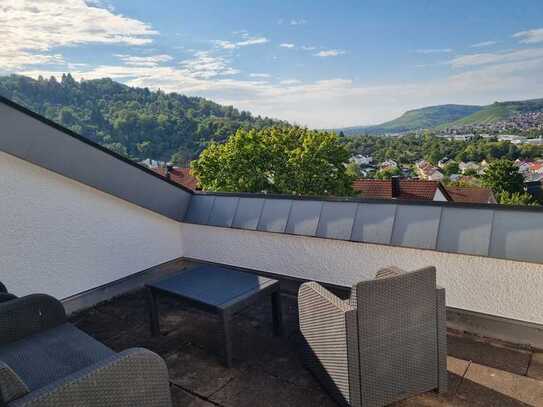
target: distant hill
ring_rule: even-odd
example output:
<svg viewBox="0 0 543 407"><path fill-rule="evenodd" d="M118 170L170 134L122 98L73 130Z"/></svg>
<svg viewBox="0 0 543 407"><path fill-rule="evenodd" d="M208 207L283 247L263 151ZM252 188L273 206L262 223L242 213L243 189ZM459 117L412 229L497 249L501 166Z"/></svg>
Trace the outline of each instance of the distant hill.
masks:
<svg viewBox="0 0 543 407"><path fill-rule="evenodd" d="M159 91L151 91L146 88L135 88L107 79L76 81L68 73L58 80L54 78L34 80L28 77L15 75L0 77L0 94L74 131L119 153L135 159L153 158L159 160L170 160L173 154L177 154L177 159L183 162L195 157L211 141L223 141L240 127L251 128L260 128L272 126L286 126L288 123L258 116L256 117L245 111L239 111L231 106L223 106L206 99Z"/></svg>
<svg viewBox="0 0 543 407"><path fill-rule="evenodd" d="M479 124L487 124L510 118L520 113L536 111L543 111L543 99L531 99L533 100L502 102L497 102L489 106L458 105L450 104L427 107L408 111L398 118L378 125L370 126L360 126L336 129L337 132L341 131L346 135L367 134L372 135L402 132L421 129L456 127Z"/></svg>
<svg viewBox="0 0 543 407"><path fill-rule="evenodd" d="M489 124L508 119L516 115L530 112L543 111L543 99L531 99L533 100L502 102L498 102L484 107L478 111L465 117L461 118L450 123L443 124L439 127L456 127L480 124Z"/></svg>

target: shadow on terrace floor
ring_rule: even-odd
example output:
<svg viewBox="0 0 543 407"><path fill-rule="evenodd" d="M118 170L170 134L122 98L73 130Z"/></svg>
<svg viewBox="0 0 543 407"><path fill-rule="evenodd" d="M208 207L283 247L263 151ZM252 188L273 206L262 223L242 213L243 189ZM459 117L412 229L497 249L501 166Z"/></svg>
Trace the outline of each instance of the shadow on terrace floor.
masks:
<svg viewBox="0 0 543 407"><path fill-rule="evenodd" d="M273 337L271 327L271 305L262 303L242 313L236 318L233 331L234 355L234 367L230 369L223 367L220 356L220 334L215 317L165 298L160 300L160 308L162 336L155 338L150 337L146 297L143 290L136 291L72 316L72 320L77 326L118 352L129 347L140 346L153 350L164 358L169 369L174 405L195 407L216 406L248 407L261 406L336 406L301 364L297 351L299 340L297 328L296 284L282 280L284 315L288 333L282 338ZM400 402L396 406L543 406L543 354L488 344L461 337L449 336L449 393L441 396L428 393Z"/></svg>

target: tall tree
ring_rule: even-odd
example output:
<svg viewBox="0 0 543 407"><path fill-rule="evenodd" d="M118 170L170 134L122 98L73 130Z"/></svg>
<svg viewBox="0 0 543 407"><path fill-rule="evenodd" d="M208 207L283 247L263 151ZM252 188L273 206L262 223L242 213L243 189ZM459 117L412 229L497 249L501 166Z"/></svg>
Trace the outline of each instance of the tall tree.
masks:
<svg viewBox="0 0 543 407"><path fill-rule="evenodd" d="M510 194L520 193L524 193L524 180L522 174L519 173L518 168L512 161L505 159L499 159L491 162L481 177L482 184L487 187L491 188L496 194L506 192Z"/></svg>
<svg viewBox="0 0 543 407"><path fill-rule="evenodd" d="M355 177L347 172L346 165L350 156L346 147L334 133L315 131L302 128L274 128L260 130L239 130L223 144L213 143L204 150L197 161L193 161L191 165L193 172L204 190L232 192L263 192L304 195L352 195L352 182Z"/></svg>

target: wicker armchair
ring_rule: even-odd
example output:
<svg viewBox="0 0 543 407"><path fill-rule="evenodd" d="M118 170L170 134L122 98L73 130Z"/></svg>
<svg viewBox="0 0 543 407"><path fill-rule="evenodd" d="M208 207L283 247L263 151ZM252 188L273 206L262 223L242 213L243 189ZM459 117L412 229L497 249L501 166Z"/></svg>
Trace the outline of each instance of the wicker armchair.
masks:
<svg viewBox="0 0 543 407"><path fill-rule="evenodd" d="M379 272L376 279L358 283L353 288L350 299L344 301L314 282L302 284L299 291L299 310L300 328L304 341L304 358L308 367L326 389L341 405L357 407L383 406L419 393L435 389L444 393L447 389L445 296L445 290L436 286L436 272L434 266L406 273L393 268Z"/></svg>
<svg viewBox="0 0 543 407"><path fill-rule="evenodd" d="M167 369L163 360L157 355L145 349L135 348L116 353L67 322L64 308L58 300L44 294L34 294L0 303L0 406L79 407L118 406L171 407L171 399Z"/></svg>
<svg viewBox="0 0 543 407"><path fill-rule="evenodd" d="M14 294L9 293L5 285L1 282L0 283L0 303L4 302L17 298Z"/></svg>

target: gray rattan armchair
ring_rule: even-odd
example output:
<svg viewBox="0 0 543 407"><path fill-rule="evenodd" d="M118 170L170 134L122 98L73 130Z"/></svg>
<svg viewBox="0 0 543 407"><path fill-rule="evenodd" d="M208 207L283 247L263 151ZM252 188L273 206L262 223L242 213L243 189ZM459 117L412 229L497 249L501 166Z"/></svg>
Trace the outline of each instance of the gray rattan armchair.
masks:
<svg viewBox="0 0 543 407"><path fill-rule="evenodd" d="M308 367L326 389L341 405L361 407L383 406L419 393L435 389L444 393L447 389L445 298L445 290L436 286L436 272L434 266L407 273L392 269L382 270L374 280L360 282L354 286L349 300L344 301L314 282L302 284L299 291L299 315L301 332L304 339L304 358Z"/></svg>
<svg viewBox="0 0 543 407"><path fill-rule="evenodd" d="M14 294L9 293L5 285L1 282L0 283L0 303L11 300L17 298Z"/></svg>
<svg viewBox="0 0 543 407"><path fill-rule="evenodd" d="M0 303L0 406L80 407L109 406L130 407L134 406L155 407L171 407L171 399L167 369L163 360L157 355L145 349L135 348L116 353L67 322L64 308L58 300L44 294L34 294Z"/></svg>

